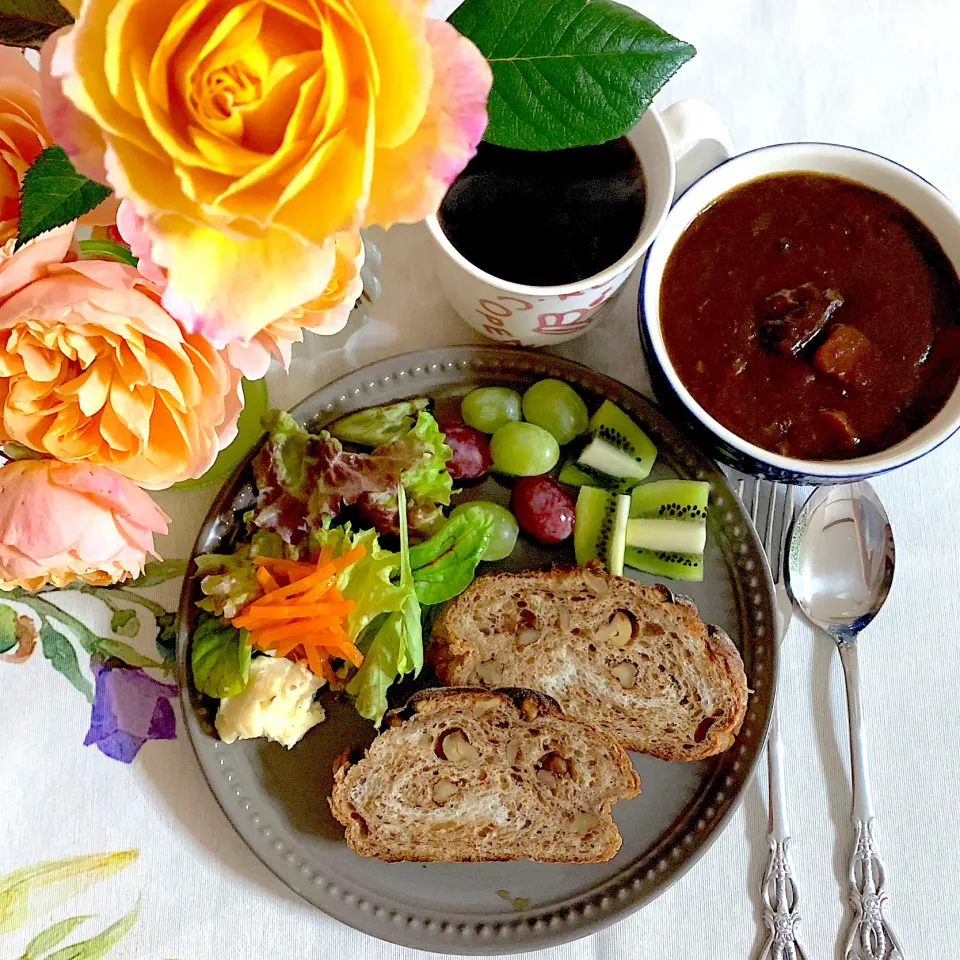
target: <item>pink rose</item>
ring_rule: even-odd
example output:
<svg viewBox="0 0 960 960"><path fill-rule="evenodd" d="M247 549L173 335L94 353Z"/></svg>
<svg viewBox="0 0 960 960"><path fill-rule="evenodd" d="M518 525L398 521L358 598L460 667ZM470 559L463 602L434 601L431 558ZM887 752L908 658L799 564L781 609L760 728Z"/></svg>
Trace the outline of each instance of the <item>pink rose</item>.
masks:
<svg viewBox="0 0 960 960"><path fill-rule="evenodd" d="M241 404L234 396L240 375L219 352L200 335L187 333L160 305L161 290L129 265L99 260L60 262L69 249L72 226L47 233L17 250L0 248L0 441L13 441L62 461L84 461L111 468L142 486L157 489L202 475L234 437Z"/></svg>
<svg viewBox="0 0 960 960"><path fill-rule="evenodd" d="M147 493L112 470L87 463L64 463L52 460L20 460L0 466L0 589L21 588L32 591L48 583L60 587L77 578L94 585L104 585L139 576L143 571L148 553L154 555L153 534L166 534L168 519Z"/></svg>

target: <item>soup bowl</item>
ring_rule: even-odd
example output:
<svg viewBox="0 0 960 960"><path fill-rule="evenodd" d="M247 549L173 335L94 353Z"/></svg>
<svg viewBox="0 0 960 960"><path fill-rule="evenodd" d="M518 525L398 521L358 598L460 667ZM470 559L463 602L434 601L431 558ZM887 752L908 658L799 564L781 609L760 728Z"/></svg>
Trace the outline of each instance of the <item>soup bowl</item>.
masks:
<svg viewBox="0 0 960 960"><path fill-rule="evenodd" d="M918 459L948 440L960 427L960 388L955 387L945 405L931 420L897 444L869 455L841 460L806 460L774 453L745 440L713 417L693 396L679 376L666 347L660 317L663 275L673 250L694 219L726 193L757 178L773 174L794 173L818 173L842 177L887 195L911 211L937 240L956 271L960 275L960 214L945 196L919 175L884 157L852 147L815 143L790 143L761 148L735 156L699 179L676 200L647 256L640 283L638 311L641 340L656 397L675 419L685 425L715 456L742 472L794 484L829 484L861 479L892 470Z"/></svg>

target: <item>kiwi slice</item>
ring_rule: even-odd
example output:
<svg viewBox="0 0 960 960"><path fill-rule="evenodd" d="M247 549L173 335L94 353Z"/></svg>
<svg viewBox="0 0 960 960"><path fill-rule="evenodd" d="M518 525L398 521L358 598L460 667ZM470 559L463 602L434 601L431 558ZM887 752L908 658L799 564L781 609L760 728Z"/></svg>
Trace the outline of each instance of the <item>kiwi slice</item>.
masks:
<svg viewBox="0 0 960 960"><path fill-rule="evenodd" d="M632 568L661 578L688 581L703 581L703 556L699 554L684 554L656 551L631 547L626 547L624 563Z"/></svg>
<svg viewBox="0 0 960 960"><path fill-rule="evenodd" d="M589 421L587 442L578 458L566 462L559 475L560 481L575 486L589 485L625 493L648 476L653 466L657 452L652 442L627 414L610 401L605 401Z"/></svg>
<svg viewBox="0 0 960 960"><path fill-rule="evenodd" d="M630 500L629 496L589 486L582 486L577 500L575 521L574 542L576 561L581 566L595 559L600 560L611 574L619 575L623 573L626 527L629 516Z"/></svg>
<svg viewBox="0 0 960 960"><path fill-rule="evenodd" d="M698 581L703 580L703 545L710 487L707 482L682 480L665 480L643 484L634 488L631 494L631 524L640 524L630 529L627 539L634 543L625 550L625 563L632 568L660 577L679 580Z"/></svg>
<svg viewBox="0 0 960 960"><path fill-rule="evenodd" d="M710 486L707 482L675 479L658 481L643 484L634 488L631 494L631 518L664 518L688 521L706 521Z"/></svg>
<svg viewBox="0 0 960 960"><path fill-rule="evenodd" d="M626 542L628 546L664 552L702 555L706 539L706 522L655 518L639 518L628 520L626 532Z"/></svg>

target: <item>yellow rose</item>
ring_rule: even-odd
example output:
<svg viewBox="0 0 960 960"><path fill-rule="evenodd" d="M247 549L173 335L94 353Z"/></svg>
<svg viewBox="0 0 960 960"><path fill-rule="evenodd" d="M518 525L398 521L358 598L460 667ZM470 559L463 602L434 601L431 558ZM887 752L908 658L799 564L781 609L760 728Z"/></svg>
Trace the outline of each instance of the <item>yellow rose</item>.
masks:
<svg viewBox="0 0 960 960"><path fill-rule="evenodd" d="M435 210L447 185L472 156L486 123L485 101L492 81L489 68L475 47L448 24L427 20L425 0L141 0L85 0L77 24L57 40L48 71L80 114L59 109L48 119L55 135L80 163L91 156L90 119L103 131L98 145L108 180L120 197L132 201L153 241L153 257L169 274L163 305L187 327L220 342L251 337L270 322L322 294L336 265L335 234L372 222L414 221Z"/></svg>

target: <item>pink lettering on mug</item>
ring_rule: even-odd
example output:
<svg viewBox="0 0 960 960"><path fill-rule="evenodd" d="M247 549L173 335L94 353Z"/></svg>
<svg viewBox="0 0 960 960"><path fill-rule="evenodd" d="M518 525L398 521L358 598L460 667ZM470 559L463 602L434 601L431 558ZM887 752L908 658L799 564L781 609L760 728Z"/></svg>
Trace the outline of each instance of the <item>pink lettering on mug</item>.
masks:
<svg viewBox="0 0 960 960"><path fill-rule="evenodd" d="M512 312L509 308L502 304L488 298L480 298L479 303L485 312L501 317L509 317Z"/></svg>
<svg viewBox="0 0 960 960"><path fill-rule="evenodd" d="M589 306L594 307L606 301L611 294L612 288L608 286L599 296L590 302ZM590 289L597 289L595 286Z"/></svg>
<svg viewBox="0 0 960 960"><path fill-rule="evenodd" d="M565 312L543 313L538 316L538 322L535 333L549 335L558 335L562 336L571 333L580 332L588 328L592 322L592 310L588 308L576 308Z"/></svg>
<svg viewBox="0 0 960 960"><path fill-rule="evenodd" d="M515 308L518 312L532 310L534 306L530 302L517 297L505 295L499 295L496 299L504 303L511 301L520 305Z"/></svg>
<svg viewBox="0 0 960 960"><path fill-rule="evenodd" d="M497 335L508 338L502 341L505 345L521 345L521 341L517 339L513 338L512 332L503 327L497 327L489 325L484 325L483 329L490 335Z"/></svg>
<svg viewBox="0 0 960 960"><path fill-rule="evenodd" d="M499 316L492 315L477 309L477 313L491 324L498 327L504 327L504 320Z"/></svg>

